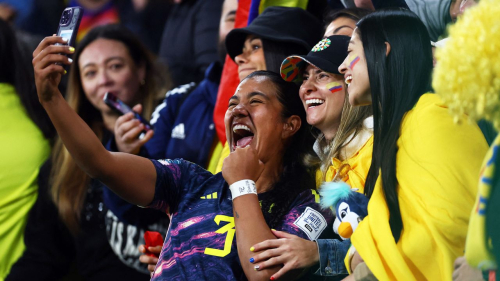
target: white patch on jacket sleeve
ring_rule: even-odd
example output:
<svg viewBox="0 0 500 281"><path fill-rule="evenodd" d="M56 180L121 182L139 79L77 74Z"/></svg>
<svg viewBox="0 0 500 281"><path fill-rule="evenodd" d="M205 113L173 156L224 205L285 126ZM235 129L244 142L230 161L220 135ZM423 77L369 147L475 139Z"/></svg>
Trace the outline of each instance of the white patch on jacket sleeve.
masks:
<svg viewBox="0 0 500 281"><path fill-rule="evenodd" d="M321 213L309 207L308 206L304 212L301 215L294 223L299 228L306 233L309 239L315 241L321 234L327 225L326 219L322 215Z"/></svg>

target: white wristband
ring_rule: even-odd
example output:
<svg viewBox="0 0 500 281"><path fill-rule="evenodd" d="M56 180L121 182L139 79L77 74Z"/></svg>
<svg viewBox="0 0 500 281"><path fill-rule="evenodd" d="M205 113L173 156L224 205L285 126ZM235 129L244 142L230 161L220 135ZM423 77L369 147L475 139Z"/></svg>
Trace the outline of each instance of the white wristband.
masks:
<svg viewBox="0 0 500 281"><path fill-rule="evenodd" d="M257 192L255 182L251 180L240 180L230 185L229 188L231 192L232 196L232 200L240 196L248 194L253 194L257 195Z"/></svg>

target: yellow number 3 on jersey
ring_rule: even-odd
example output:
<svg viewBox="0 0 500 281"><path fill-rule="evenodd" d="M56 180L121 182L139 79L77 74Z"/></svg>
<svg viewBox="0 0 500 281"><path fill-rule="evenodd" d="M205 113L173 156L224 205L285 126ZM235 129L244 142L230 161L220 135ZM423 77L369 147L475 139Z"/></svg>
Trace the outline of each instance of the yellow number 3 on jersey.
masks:
<svg viewBox="0 0 500 281"><path fill-rule="evenodd" d="M224 245L224 249L220 250L221 249L205 248L204 254L209 255L220 257L224 257L229 254L231 250L231 246L235 235L235 231L234 226L235 228L234 218L229 216L221 215L217 215L214 219L218 226L221 221L228 222L227 224L215 231L215 232L220 234L227 233Z"/></svg>

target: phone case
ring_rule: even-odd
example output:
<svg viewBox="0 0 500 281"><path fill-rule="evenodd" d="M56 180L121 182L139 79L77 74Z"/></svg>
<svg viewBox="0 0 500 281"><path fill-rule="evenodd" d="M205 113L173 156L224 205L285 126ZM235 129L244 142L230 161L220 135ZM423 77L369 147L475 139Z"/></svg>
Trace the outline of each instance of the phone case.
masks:
<svg viewBox="0 0 500 281"><path fill-rule="evenodd" d="M76 39L78 30L83 13L83 9L80 7L71 7L64 10L60 19L57 35L62 37L68 39L68 46L75 46Z"/></svg>
<svg viewBox="0 0 500 281"><path fill-rule="evenodd" d="M122 115L127 113L129 112L133 112L135 118L145 125L145 131L151 130L152 128L148 121L147 121L141 116L137 113L135 112L127 105L113 94L109 92L107 93L106 93L103 99L106 104L111 108L117 112Z"/></svg>

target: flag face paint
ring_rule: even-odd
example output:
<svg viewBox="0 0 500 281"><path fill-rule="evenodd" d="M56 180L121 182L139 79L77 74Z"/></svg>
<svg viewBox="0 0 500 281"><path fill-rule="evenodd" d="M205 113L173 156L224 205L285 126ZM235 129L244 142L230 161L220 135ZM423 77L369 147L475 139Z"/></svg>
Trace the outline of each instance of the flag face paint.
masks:
<svg viewBox="0 0 500 281"><path fill-rule="evenodd" d="M351 57L352 59L350 63L350 68L353 69L354 67L360 59L359 56L357 56L353 58Z"/></svg>
<svg viewBox="0 0 500 281"><path fill-rule="evenodd" d="M329 91L333 93L337 92L342 91L343 87L341 83L339 82L330 82L332 83L328 83L326 86Z"/></svg>

